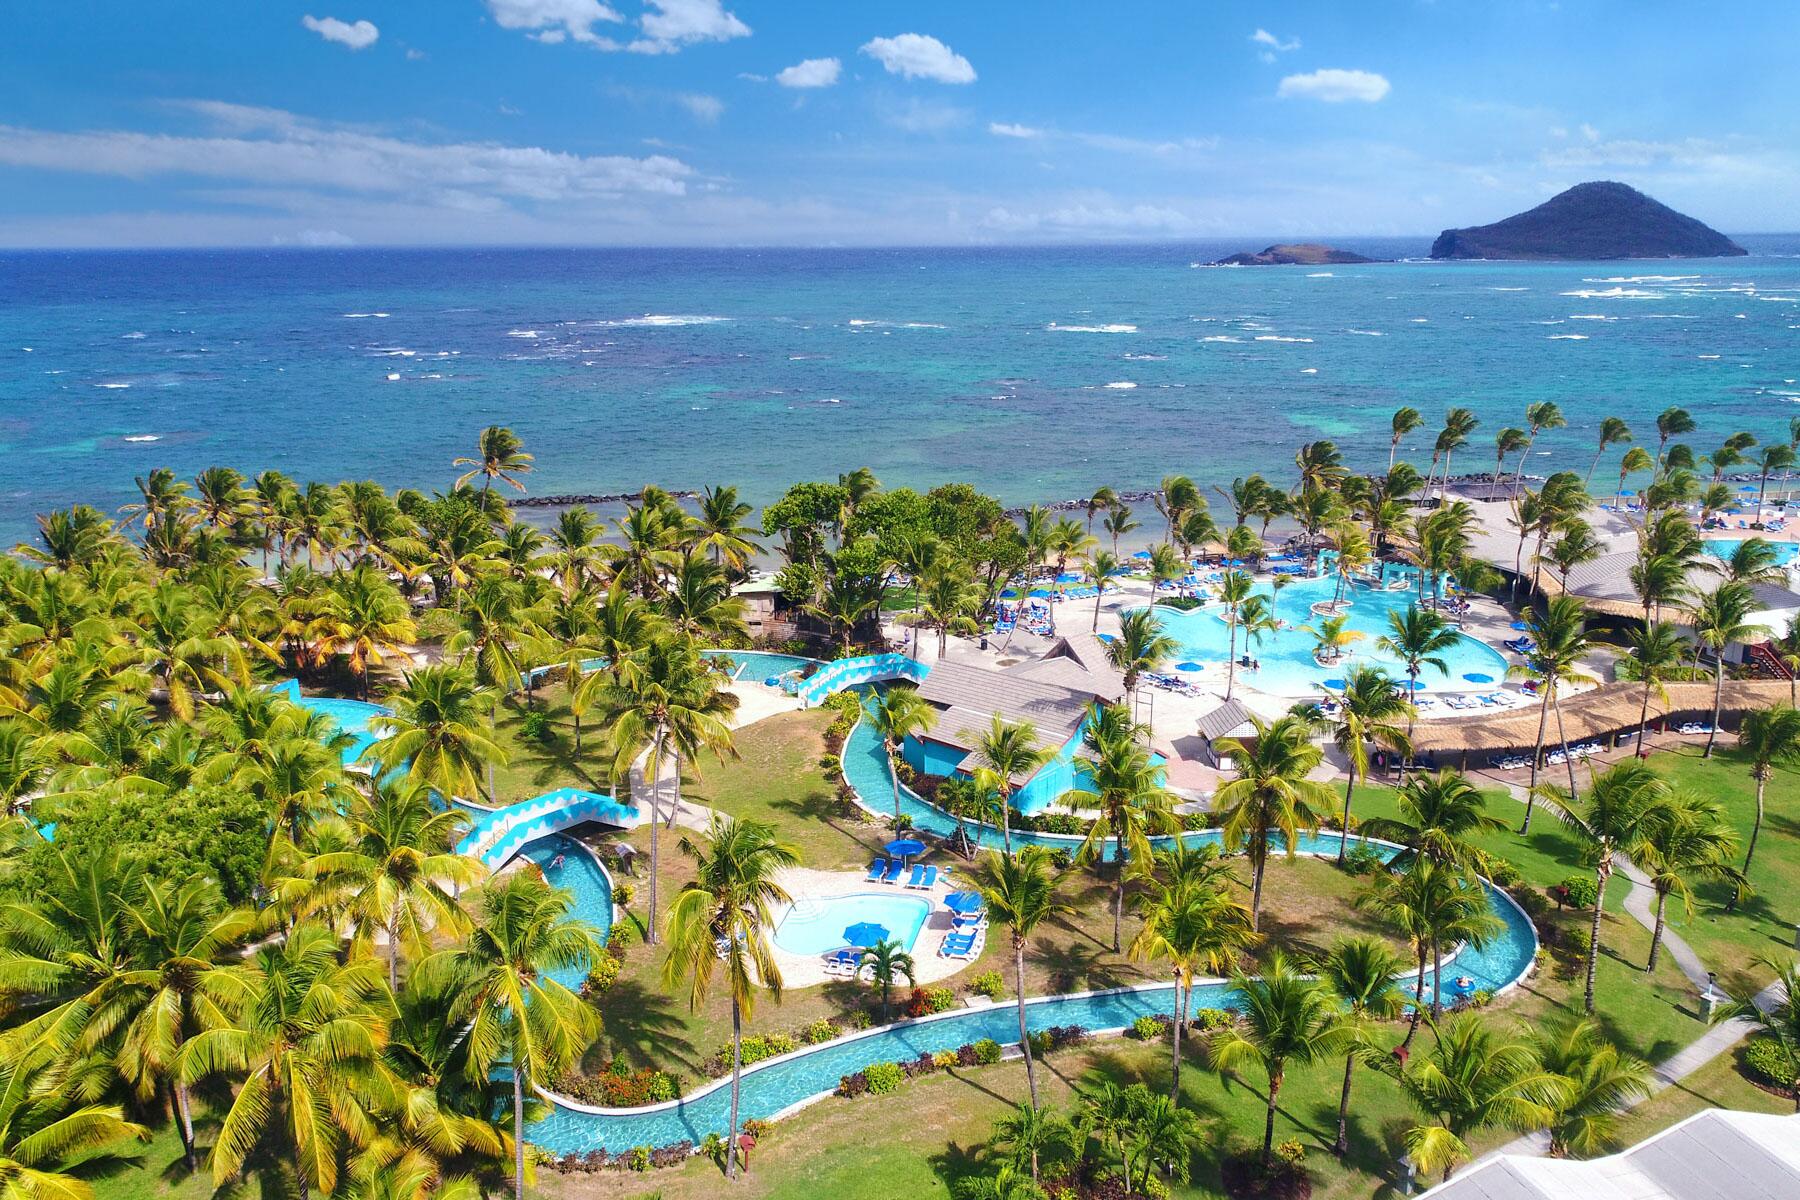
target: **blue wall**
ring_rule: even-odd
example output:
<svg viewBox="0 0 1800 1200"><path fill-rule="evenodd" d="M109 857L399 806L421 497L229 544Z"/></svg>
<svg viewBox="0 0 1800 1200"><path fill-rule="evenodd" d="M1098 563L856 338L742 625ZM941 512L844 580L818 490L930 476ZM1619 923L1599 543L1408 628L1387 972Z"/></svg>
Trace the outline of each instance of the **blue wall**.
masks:
<svg viewBox="0 0 1800 1200"><path fill-rule="evenodd" d="M922 739L909 734L903 742L902 757L915 770L925 774L948 777L956 774L956 767L967 754L966 750L929 739Z"/></svg>

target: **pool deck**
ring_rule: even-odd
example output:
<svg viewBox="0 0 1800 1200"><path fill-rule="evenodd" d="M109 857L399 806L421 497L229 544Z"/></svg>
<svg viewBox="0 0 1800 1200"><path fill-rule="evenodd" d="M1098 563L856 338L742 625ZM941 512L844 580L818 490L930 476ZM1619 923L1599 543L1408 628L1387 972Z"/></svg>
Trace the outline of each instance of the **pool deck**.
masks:
<svg viewBox="0 0 1800 1200"><path fill-rule="evenodd" d="M971 885L965 880L948 881L944 863L932 861L939 869L938 885L929 890L868 883L863 873L796 868L784 869L777 878L796 901L842 896L853 893L891 890L899 895L929 900L933 908L910 951L918 975L912 982L922 985L947 979L972 965L972 960L942 958L938 953L951 927L951 917L943 902L950 893ZM821 955L798 955L783 950L771 941L772 950L786 988L806 987L843 980L841 976L827 975ZM896 993L902 996L910 984L896 984Z"/></svg>

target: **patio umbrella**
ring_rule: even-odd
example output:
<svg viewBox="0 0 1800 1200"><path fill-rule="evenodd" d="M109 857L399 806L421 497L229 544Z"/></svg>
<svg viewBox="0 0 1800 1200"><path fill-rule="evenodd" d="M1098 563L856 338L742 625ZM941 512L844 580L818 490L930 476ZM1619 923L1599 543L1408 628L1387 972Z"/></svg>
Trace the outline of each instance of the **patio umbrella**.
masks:
<svg viewBox="0 0 1800 1200"><path fill-rule="evenodd" d="M1416 692L1420 692L1426 690L1426 686L1417 681L1412 680L1398 681L1395 686L1402 690Z"/></svg>
<svg viewBox="0 0 1800 1200"><path fill-rule="evenodd" d="M891 841L885 845L885 850L890 856L904 858L923 853L926 847L921 841L911 838L902 838Z"/></svg>
<svg viewBox="0 0 1800 1200"><path fill-rule="evenodd" d="M889 938L889 930L883 925L872 922L858 922L847 927L842 934L847 944L861 948L872 947Z"/></svg>
<svg viewBox="0 0 1800 1200"><path fill-rule="evenodd" d="M1529 628L1528 622L1522 621L1515 621L1511 623L1511 628L1516 631L1527 631Z"/></svg>
<svg viewBox="0 0 1800 1200"><path fill-rule="evenodd" d="M1177 665L1177 670L1185 672L1195 672L1203 670L1203 664L1190 661L1185 661Z"/></svg>
<svg viewBox="0 0 1800 1200"><path fill-rule="evenodd" d="M1329 678L1323 682L1322 686L1327 689L1341 691L1345 689L1346 685L1346 680L1339 678Z"/></svg>
<svg viewBox="0 0 1800 1200"><path fill-rule="evenodd" d="M1148 550L1141 550L1133 553L1132 558L1140 560L1149 560L1152 556Z"/></svg>
<svg viewBox="0 0 1800 1200"><path fill-rule="evenodd" d="M980 893L972 891L959 891L946 896L944 903L950 911L960 914L966 914L980 911L985 904Z"/></svg>

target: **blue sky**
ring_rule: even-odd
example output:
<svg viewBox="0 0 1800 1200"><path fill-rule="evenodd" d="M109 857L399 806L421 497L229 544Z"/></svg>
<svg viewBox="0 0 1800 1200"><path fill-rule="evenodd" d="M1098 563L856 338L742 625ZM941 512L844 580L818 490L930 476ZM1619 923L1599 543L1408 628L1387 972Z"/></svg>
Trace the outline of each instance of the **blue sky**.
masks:
<svg viewBox="0 0 1800 1200"><path fill-rule="evenodd" d="M1620 178L1728 232L1800 230L1800 109L1790 93L1800 8L1793 0L1708 6L1647 0L1325 0L1289 3L881 3L862 0L324 0L296 5L266 0L72 0L10 6L0 79L0 246L475 243L666 244L947 244L1417 233L1500 218L1585 178Z"/></svg>

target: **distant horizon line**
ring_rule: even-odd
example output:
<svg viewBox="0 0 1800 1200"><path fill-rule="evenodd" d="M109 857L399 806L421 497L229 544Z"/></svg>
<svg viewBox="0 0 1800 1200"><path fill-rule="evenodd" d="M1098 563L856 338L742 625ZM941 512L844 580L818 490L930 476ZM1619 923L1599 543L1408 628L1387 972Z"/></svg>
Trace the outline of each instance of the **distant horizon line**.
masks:
<svg viewBox="0 0 1800 1200"><path fill-rule="evenodd" d="M1054 241L817 243L783 242L694 243L470 242L398 243L377 242L322 245L291 243L253 243L45 246L0 244L0 254L169 253L271 252L330 253L467 250L480 251L821 251L949 250L966 251L1141 248L1190 246L1218 242L1262 242L1271 235L1220 234L1203 237L1156 239L1119 239ZM1432 241L1439 233L1397 234L1360 233L1281 235L1263 245L1296 244L1325 244L1357 239L1381 241ZM1701 256L1603 259L1460 259L1443 261L1562 262L1653 262L1702 261ZM1728 238L1800 238L1800 230L1746 232L1721 231ZM1719 255L1708 258L1731 259L1743 256Z"/></svg>

